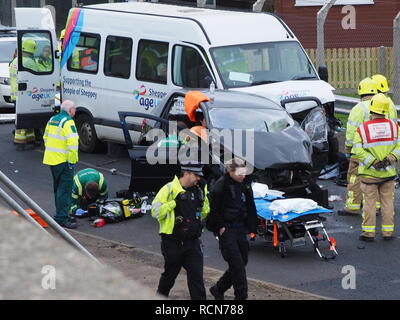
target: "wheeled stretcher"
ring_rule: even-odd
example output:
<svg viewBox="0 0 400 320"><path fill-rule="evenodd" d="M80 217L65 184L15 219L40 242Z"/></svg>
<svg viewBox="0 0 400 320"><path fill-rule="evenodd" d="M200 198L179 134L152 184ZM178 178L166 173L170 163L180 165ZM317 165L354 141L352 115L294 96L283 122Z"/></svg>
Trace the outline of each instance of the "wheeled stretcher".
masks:
<svg viewBox="0 0 400 320"><path fill-rule="evenodd" d="M264 198L257 198L255 201L258 217L258 228L257 232L259 237L264 237L266 241L273 243L274 248L279 251L282 258L287 255L286 246L286 242L289 241L292 247L305 246L307 235L310 240L315 251L321 259L334 259L338 254L336 247L336 242L334 238L329 236L323 224L324 219L319 215L330 213L333 211L324 208L312 210L301 213L289 212L285 214L274 215L270 208L270 206L274 197L267 196ZM327 240L329 247L328 254L324 254L320 248L319 243Z"/></svg>

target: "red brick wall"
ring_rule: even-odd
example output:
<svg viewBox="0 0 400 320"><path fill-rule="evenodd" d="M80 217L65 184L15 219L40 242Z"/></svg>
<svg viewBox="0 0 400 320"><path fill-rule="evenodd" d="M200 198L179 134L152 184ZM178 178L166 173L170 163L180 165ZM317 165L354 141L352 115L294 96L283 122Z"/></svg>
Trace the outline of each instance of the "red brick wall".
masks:
<svg viewBox="0 0 400 320"><path fill-rule="evenodd" d="M356 11L356 29L344 30L341 25L342 18L346 15L341 13L343 6L333 6L329 12L325 25L325 48L361 47L370 47L387 46L391 47L393 44L393 21L400 9L400 0L374 0L374 5L355 5ZM316 48L317 44L316 29L316 15L322 6L302 7L295 7L296 0L275 0L275 12L279 16L286 22L306 48Z"/></svg>

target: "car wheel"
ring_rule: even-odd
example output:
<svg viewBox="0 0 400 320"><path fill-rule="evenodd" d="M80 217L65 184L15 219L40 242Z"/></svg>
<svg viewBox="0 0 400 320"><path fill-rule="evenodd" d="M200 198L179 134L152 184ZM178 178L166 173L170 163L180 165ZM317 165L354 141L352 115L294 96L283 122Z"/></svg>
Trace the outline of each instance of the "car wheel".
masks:
<svg viewBox="0 0 400 320"><path fill-rule="evenodd" d="M86 153L93 153L96 149L99 143L97 137L93 121L89 115L85 114L80 114L77 118L76 123L79 136L79 150Z"/></svg>

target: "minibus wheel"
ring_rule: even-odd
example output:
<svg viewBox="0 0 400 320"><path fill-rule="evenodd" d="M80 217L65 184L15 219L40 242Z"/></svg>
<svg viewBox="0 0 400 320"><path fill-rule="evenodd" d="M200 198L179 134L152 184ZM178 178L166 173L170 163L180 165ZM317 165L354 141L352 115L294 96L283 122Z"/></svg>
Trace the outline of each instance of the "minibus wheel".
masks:
<svg viewBox="0 0 400 320"><path fill-rule="evenodd" d="M80 151L87 153L93 153L96 149L98 142L97 136L92 118L88 114L82 113L77 116L76 123L77 128L79 136L79 147Z"/></svg>

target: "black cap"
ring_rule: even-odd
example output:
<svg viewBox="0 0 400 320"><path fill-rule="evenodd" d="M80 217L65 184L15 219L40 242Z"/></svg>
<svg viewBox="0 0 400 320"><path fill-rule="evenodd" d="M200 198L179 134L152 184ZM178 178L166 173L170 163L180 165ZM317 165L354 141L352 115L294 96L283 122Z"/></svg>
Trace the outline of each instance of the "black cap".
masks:
<svg viewBox="0 0 400 320"><path fill-rule="evenodd" d="M189 161L187 162L182 162L181 165L181 171L184 172L184 171L188 172L192 172L197 175L202 177L204 175L202 171L203 166L201 163L193 161Z"/></svg>

